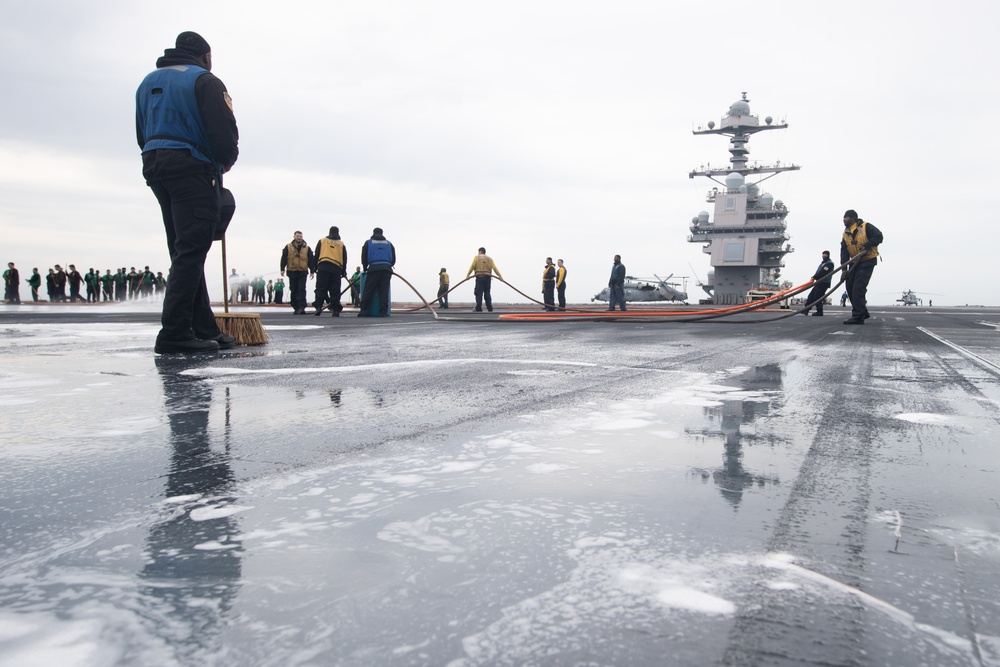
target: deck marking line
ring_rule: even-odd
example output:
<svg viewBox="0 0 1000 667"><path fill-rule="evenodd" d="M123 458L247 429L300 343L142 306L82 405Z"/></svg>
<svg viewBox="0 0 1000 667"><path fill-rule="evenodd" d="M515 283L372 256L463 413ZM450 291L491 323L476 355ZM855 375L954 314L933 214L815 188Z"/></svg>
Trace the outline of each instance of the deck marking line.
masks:
<svg viewBox="0 0 1000 667"><path fill-rule="evenodd" d="M929 336L953 349L961 354L978 363L995 373L1000 374L1000 366L991 362L980 356L924 328L918 326L916 328Z"/></svg>

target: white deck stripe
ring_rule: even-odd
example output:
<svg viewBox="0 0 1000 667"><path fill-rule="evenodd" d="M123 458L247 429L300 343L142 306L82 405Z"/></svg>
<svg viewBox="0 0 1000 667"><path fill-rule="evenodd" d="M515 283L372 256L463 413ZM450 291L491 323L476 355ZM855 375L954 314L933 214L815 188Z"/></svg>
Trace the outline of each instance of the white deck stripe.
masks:
<svg viewBox="0 0 1000 667"><path fill-rule="evenodd" d="M1000 366L991 362L980 356L924 328L918 326L917 329L944 344L950 347L961 354L978 363L995 373L1000 374Z"/></svg>

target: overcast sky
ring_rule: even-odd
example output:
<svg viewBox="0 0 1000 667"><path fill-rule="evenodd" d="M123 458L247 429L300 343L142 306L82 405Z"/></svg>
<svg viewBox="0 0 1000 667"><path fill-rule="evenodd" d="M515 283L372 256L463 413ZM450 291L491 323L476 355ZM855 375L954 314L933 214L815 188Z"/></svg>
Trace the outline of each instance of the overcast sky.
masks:
<svg viewBox="0 0 1000 667"><path fill-rule="evenodd" d="M711 266L700 245L687 243L691 218L704 209L711 180L687 178L693 168L728 164L727 138L692 136L693 127L721 118L745 90L754 114L787 120L790 129L757 134L750 142L751 159L799 164L803 169L774 177L761 187L786 203L792 247L782 276L799 284L812 276L824 248L838 255L843 211L850 207L884 231L886 241L870 290L873 303L891 303L907 288L926 294L936 304L999 304L994 265L998 134L992 126L999 105L995 28L1000 11L994 2L713 2L343 2L172 2L35 0L4 3L0 34L0 252L23 272L73 263L82 270L149 265L166 273L169 264L158 206L141 177L134 127L134 89L181 30L197 30L213 47L213 68L233 97L241 135L240 159L225 181L237 196L238 210L227 238L229 267L276 278L281 249L300 228L311 245L338 224L353 266L359 264L361 243L380 225L398 250L397 270L428 296L436 292L437 271L446 266L456 283L484 244L509 282L536 296L546 255L565 259L570 302L586 302L606 284L613 254L621 254L630 275L689 276L692 299ZM216 247L208 258L211 295L221 297L221 255ZM493 294L499 302L523 299L497 285ZM394 299L415 300L402 283L396 283ZM455 299L471 300L472 284Z"/></svg>

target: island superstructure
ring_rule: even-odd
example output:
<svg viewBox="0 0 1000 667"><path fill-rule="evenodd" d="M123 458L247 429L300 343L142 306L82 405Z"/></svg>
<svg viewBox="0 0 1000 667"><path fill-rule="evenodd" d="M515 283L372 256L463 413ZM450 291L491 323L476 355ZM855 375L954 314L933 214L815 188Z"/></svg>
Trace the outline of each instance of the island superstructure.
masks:
<svg viewBox="0 0 1000 667"><path fill-rule="evenodd" d="M771 116L766 117L762 126L757 116L751 115L749 101L745 91L740 100L733 103L717 128L713 120L692 131L696 135L725 135L730 137L730 167L713 169L710 164L689 172L689 178L706 177L719 184L708 192L707 201L714 204L714 217L704 210L691 220L689 242L704 244L703 252L710 255L713 272L708 281L711 286L713 302L717 304L737 304L746 302L748 291L761 287L777 288L785 254L793 251L786 230L786 218L789 212L785 204L768 193L762 193L760 183L780 173L800 169L798 165L775 163L766 165L750 161L748 144L751 135L768 130L787 129L785 121L775 124Z"/></svg>

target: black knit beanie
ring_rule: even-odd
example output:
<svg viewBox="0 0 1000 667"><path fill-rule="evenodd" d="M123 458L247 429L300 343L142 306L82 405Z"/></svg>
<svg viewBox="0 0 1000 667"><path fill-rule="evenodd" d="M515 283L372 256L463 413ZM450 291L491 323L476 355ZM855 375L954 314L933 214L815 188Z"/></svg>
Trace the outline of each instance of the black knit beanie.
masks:
<svg viewBox="0 0 1000 667"><path fill-rule="evenodd" d="M207 41L198 33L190 31L186 31L181 33L177 36L175 45L176 49L180 50L197 57L210 52L211 48Z"/></svg>

